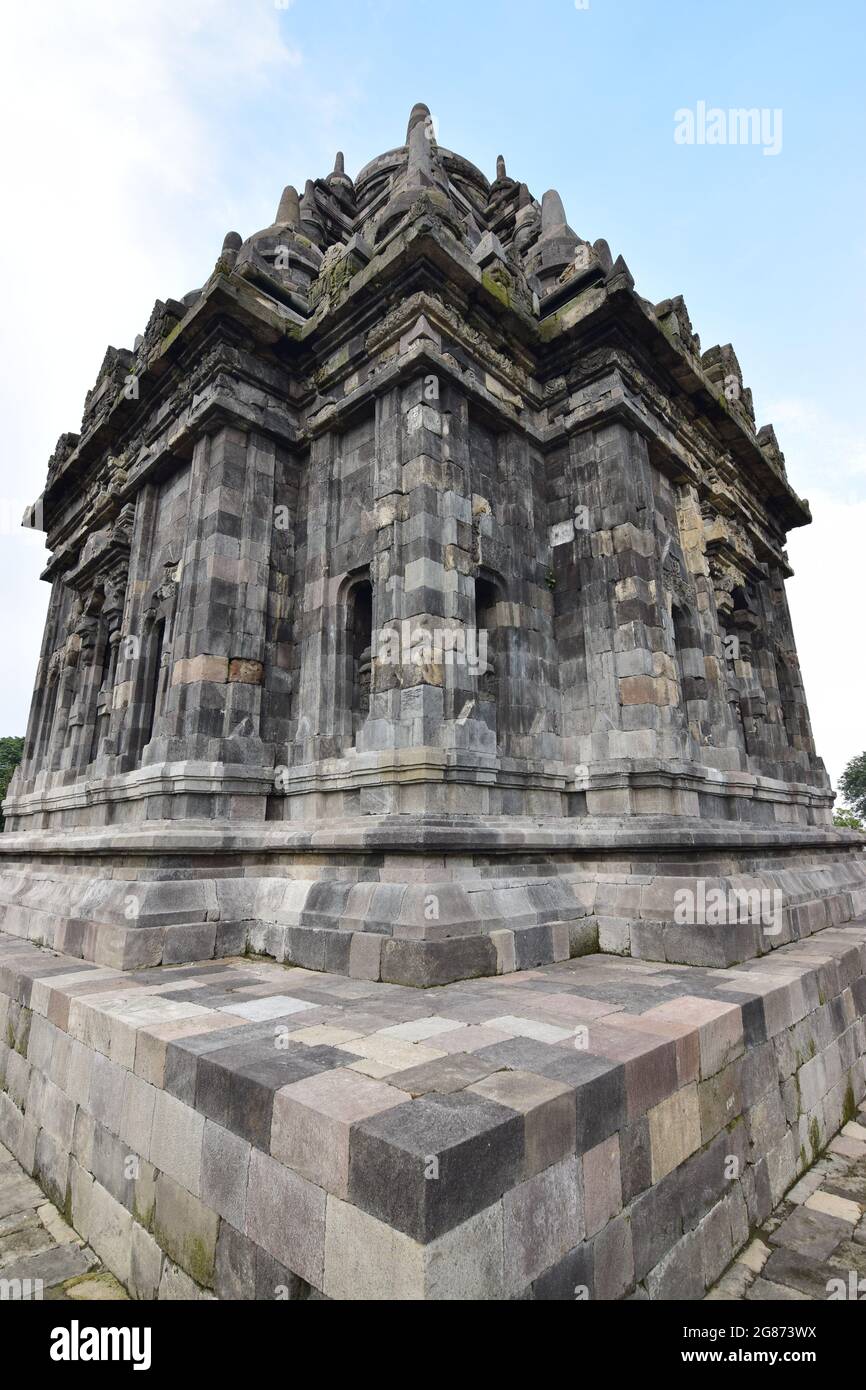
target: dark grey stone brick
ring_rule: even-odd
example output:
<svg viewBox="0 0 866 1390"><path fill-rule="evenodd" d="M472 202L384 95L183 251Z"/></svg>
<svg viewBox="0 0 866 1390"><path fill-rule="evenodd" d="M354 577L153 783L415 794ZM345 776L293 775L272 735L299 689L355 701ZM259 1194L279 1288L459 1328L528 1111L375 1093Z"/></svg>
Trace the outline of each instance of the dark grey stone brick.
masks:
<svg viewBox="0 0 866 1390"><path fill-rule="evenodd" d="M490 1204L521 1177L523 1158L523 1117L497 1104L464 1093L428 1096L394 1108L352 1128L350 1146L349 1200L423 1243L434 1239Z"/></svg>

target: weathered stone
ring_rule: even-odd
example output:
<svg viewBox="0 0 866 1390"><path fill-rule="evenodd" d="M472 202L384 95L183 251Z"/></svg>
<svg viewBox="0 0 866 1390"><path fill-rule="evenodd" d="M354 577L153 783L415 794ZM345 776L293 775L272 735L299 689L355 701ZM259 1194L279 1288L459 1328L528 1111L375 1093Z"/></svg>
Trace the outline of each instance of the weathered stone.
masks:
<svg viewBox="0 0 866 1390"><path fill-rule="evenodd" d="M503 1198L504 1250L506 1287L512 1294L521 1292L544 1271L559 1261L584 1235L583 1194L578 1160L572 1157L550 1167L507 1192Z"/></svg>
<svg viewBox="0 0 866 1390"><path fill-rule="evenodd" d="M325 1227L325 1192L254 1148L251 1154L246 1204L245 1233L283 1265L317 1287L322 1289Z"/></svg>
<svg viewBox="0 0 866 1390"><path fill-rule="evenodd" d="M653 1181L657 1182L681 1163L701 1146L700 1112L697 1087L693 1084L683 1088L648 1112Z"/></svg>
<svg viewBox="0 0 866 1390"><path fill-rule="evenodd" d="M213 1285L216 1244L219 1222L219 1216L164 1173L157 1177L154 1223L154 1235L171 1260L178 1264L200 1286L207 1287Z"/></svg>
<svg viewBox="0 0 866 1390"><path fill-rule="evenodd" d="M271 1134L271 1151L275 1157L310 1181L340 1197L347 1195L349 1176L350 1134L353 1125L402 1104L407 1098L406 1091L347 1069L322 1072L288 1086L276 1093Z"/></svg>
<svg viewBox="0 0 866 1390"><path fill-rule="evenodd" d="M61 435L32 523L46 527L51 593L23 760L9 791L0 859L0 915L15 935L126 972L254 948L309 969L421 987L532 968L590 950L723 967L850 919L865 901L866 876L856 837L830 830L831 787L814 746L785 591L785 535L811 516L788 482L772 426L759 428L731 345L701 351L680 296L649 306L622 259L574 234L553 189L537 204L516 179L487 177L428 138L429 114L417 107L404 143L366 167L355 185L342 170L281 198L276 221L242 241L232 232L202 290L158 305L133 350L110 348L86 403L80 435ZM744 1024L771 1037L804 1015L792 980L741 1012L730 1000L702 1000L701 1080L736 1060ZM693 1041L623 1060L631 1120L692 1079ZM123 1011L88 1021L73 1000L68 1032L124 1066L139 1029ZM159 1057L143 1051L135 1072L157 1085ZM107 1126L104 1074L96 1080L96 1117Z"/></svg>
<svg viewBox="0 0 866 1390"><path fill-rule="evenodd" d="M493 1202L518 1181L523 1168L523 1118L500 1104L467 1093L459 1095L430 1095L386 1111L353 1127L350 1144L349 1199L354 1203L417 1239L425 1242L441 1235Z"/></svg>

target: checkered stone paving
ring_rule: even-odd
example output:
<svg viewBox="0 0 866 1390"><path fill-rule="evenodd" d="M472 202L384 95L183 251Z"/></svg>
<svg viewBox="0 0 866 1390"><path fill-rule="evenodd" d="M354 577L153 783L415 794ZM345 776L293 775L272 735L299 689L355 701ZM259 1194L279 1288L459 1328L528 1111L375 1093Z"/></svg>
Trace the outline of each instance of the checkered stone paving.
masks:
<svg viewBox="0 0 866 1390"><path fill-rule="evenodd" d="M866 922L834 928L733 969L699 968L599 955L423 990L287 967L251 957L121 973L0 935L0 1139L70 1219L76 1234L136 1298L538 1299L703 1298L741 1251L756 1265L754 1231L771 1251L762 1281L783 1283L793 1257L824 1261L856 1248L858 1188L847 1194L836 1160L852 1158L855 1185L862 1141L857 1111L866 1093ZM824 1185L798 1204L795 1186L780 1214L775 1210L796 1181L804 1192L820 1173Z"/></svg>

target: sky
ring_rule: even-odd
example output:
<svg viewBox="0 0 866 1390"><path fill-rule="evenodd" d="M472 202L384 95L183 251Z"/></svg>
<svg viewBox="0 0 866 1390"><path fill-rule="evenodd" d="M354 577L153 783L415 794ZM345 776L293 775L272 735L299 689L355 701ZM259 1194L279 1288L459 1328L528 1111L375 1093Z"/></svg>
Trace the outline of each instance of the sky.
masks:
<svg viewBox="0 0 866 1390"><path fill-rule="evenodd" d="M136 5L109 0L41 0L38 5L4 7L0 94L5 209L0 225L3 282L0 333L0 623L5 657L0 688L0 735L24 733L47 600L44 537L19 530L20 514L41 492L49 456L60 433L79 430L85 392L93 385L107 345L131 347L157 298L179 297L207 279L228 229L247 235L273 221L281 189L328 172L340 147L351 175L376 154L402 143L411 106L426 101L441 144L466 156L493 178L498 153L536 196L556 186L575 230L590 242L602 236L629 264L639 293L654 302L682 293L704 348L731 341L754 397L758 423L774 423L794 488L812 504L814 524L791 534L789 596L817 744L833 779L866 745L862 546L866 548L866 444L862 428L866 238L862 61L866 24L863 0L577 0L435 0L153 0ZM754 107L765 113L764 140L712 143L700 133L731 134L727 111Z"/></svg>

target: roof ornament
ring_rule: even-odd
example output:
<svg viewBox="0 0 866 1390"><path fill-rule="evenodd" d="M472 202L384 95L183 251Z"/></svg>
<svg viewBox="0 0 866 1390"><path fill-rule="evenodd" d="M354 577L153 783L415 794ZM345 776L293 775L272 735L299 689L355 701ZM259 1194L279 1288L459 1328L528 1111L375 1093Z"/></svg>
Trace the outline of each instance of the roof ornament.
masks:
<svg viewBox="0 0 866 1390"><path fill-rule="evenodd" d="M294 186L287 185L281 196L275 220L275 225L282 226L288 226L294 229L300 229L300 207L298 193Z"/></svg>

